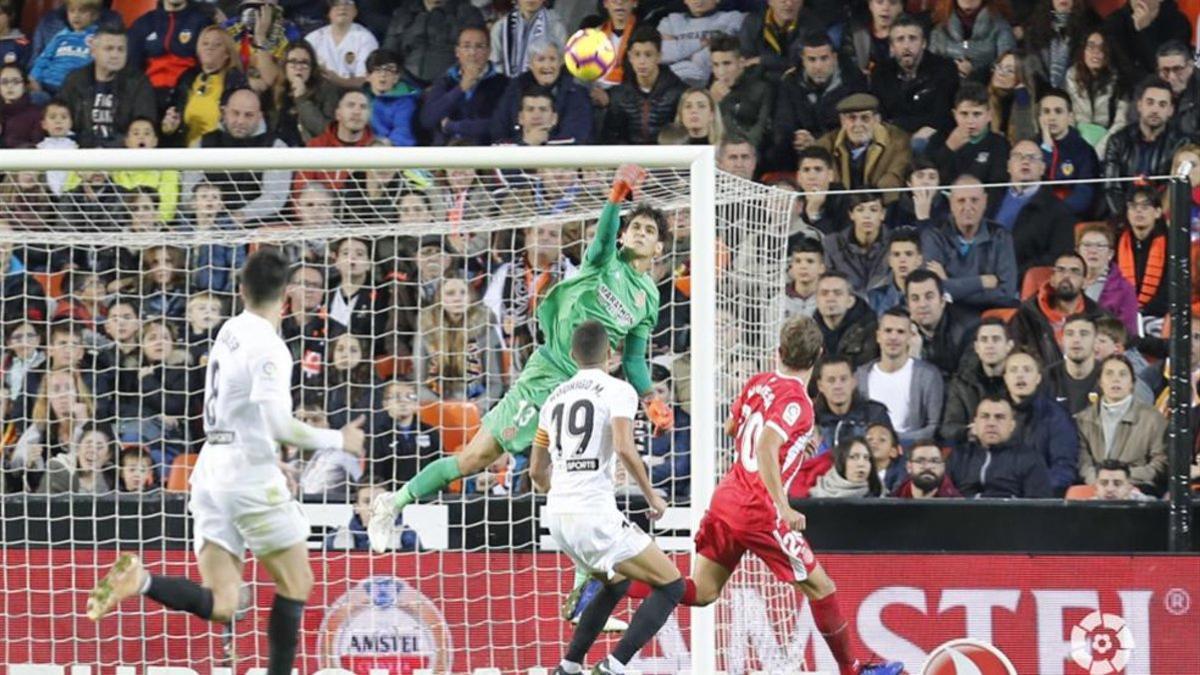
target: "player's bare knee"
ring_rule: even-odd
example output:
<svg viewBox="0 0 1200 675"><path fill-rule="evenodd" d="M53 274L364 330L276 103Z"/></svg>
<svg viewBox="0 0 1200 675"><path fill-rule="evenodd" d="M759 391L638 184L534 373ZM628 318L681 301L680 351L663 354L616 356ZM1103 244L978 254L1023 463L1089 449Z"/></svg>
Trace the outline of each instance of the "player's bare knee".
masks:
<svg viewBox="0 0 1200 675"><path fill-rule="evenodd" d="M713 604L717 599L719 595L719 589L705 586L697 585L693 605L701 607Z"/></svg>
<svg viewBox="0 0 1200 675"><path fill-rule="evenodd" d="M276 581L277 592L281 595L290 599L299 600L307 600L314 584L314 578L311 569L307 564L294 569L290 569Z"/></svg>
<svg viewBox="0 0 1200 675"><path fill-rule="evenodd" d="M239 584L220 584L211 588L213 595L213 602L210 620L216 623L222 624L229 623L237 612L239 601Z"/></svg>

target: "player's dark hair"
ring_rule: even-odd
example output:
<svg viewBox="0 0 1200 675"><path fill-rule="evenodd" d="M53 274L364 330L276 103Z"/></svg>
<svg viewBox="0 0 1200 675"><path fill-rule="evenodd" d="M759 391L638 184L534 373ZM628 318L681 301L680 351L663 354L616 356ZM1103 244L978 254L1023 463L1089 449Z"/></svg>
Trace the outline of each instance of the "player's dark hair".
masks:
<svg viewBox="0 0 1200 675"><path fill-rule="evenodd" d="M904 289L906 295L913 284L931 281L935 282L939 296L944 293L944 285L942 280L938 275L931 271L926 269L918 269L911 272L905 280Z"/></svg>
<svg viewBox="0 0 1200 675"><path fill-rule="evenodd" d="M650 205L645 203L640 203L635 206L624 220L621 229L622 231L635 219L640 216L645 216L650 218L655 222L657 229L657 237L659 242L666 246L669 240L669 226L667 217L665 212Z"/></svg>
<svg viewBox="0 0 1200 675"><path fill-rule="evenodd" d="M1102 470L1109 471L1119 471L1124 472L1127 480L1131 477L1130 467L1128 463L1115 459L1104 459L1097 466L1097 472Z"/></svg>
<svg viewBox="0 0 1200 675"><path fill-rule="evenodd" d="M824 257L824 246L820 239L813 237L805 236L799 238L794 245L790 248L789 257L801 253L806 253L815 254Z"/></svg>
<svg viewBox="0 0 1200 675"><path fill-rule="evenodd" d="M860 445L866 448L870 460L870 448L863 437L852 436L842 440L832 451L835 469L842 478L846 478L846 467L849 455L855 445ZM872 496L879 497L882 493L882 485L877 473L872 466L867 475L868 492L866 496Z"/></svg>
<svg viewBox="0 0 1200 675"><path fill-rule="evenodd" d="M579 365L592 365L601 363L606 360L606 353L608 346L608 336L605 327L599 321L588 320L576 327L572 336L572 355Z"/></svg>
<svg viewBox="0 0 1200 675"><path fill-rule="evenodd" d="M809 317L801 315L790 318L783 325L780 332L779 357L784 366L794 371L802 371L813 367L821 354L823 343L823 336L815 321Z"/></svg>
<svg viewBox="0 0 1200 675"><path fill-rule="evenodd" d="M248 305L259 306L281 299L288 282L290 269L288 260L278 248L264 247L256 251L248 257L241 271L241 289Z"/></svg>

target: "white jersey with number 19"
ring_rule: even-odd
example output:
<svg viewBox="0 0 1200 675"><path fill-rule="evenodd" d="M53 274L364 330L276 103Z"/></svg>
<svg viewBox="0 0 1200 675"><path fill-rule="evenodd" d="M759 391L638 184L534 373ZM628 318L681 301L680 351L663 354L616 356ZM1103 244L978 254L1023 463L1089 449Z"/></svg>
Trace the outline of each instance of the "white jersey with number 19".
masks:
<svg viewBox="0 0 1200 675"><path fill-rule="evenodd" d="M209 355L206 372L203 414L206 441L191 477L191 484L213 491L241 489L274 482L284 478L278 466L278 444L272 436L263 405L283 405L290 415L291 405L290 385L293 357L274 326L264 318L250 312L243 312L225 323L219 331Z"/></svg>

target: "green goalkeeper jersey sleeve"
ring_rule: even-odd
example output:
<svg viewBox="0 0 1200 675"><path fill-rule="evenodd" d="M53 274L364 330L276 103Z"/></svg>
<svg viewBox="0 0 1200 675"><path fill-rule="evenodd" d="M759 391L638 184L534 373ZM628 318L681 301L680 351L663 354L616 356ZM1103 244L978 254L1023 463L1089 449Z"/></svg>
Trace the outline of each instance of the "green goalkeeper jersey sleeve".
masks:
<svg viewBox="0 0 1200 675"><path fill-rule="evenodd" d="M616 235L619 224L619 206L609 203L603 210L594 240L589 247L582 266L575 275L556 284L538 307L538 320L546 340L542 350L548 361L568 375L573 374L577 369L570 355L572 337L575 327L587 320L597 320L604 325L614 348L620 346L629 335L638 337L644 347L648 342L659 312L659 294L652 277L633 268L616 250Z"/></svg>

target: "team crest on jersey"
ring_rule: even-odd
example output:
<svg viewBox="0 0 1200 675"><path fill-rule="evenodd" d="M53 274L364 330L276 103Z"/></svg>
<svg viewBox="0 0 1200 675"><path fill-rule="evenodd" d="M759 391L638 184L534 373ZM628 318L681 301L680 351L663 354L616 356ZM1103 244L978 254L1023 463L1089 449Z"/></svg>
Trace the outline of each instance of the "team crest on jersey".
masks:
<svg viewBox="0 0 1200 675"><path fill-rule="evenodd" d="M1064 177L1070 177L1073 175L1075 168L1070 160L1068 160L1061 163L1060 170Z"/></svg>
<svg viewBox="0 0 1200 675"><path fill-rule="evenodd" d="M502 432L502 436L504 440L509 441L514 440L517 434L517 430L516 427L510 427L505 428Z"/></svg>
<svg viewBox="0 0 1200 675"><path fill-rule="evenodd" d="M272 362L269 361L263 364L262 371L263 375L267 377L274 377L277 371L276 365Z"/></svg>
<svg viewBox="0 0 1200 675"><path fill-rule="evenodd" d="M188 30L180 30L179 33L179 44L184 45L192 41L192 31Z"/></svg>
<svg viewBox="0 0 1200 675"><path fill-rule="evenodd" d="M646 302L646 295L644 291L639 290L635 292L634 297L635 304L638 309L644 309Z"/></svg>
<svg viewBox="0 0 1200 675"><path fill-rule="evenodd" d="M801 413L801 406L797 403L791 403L784 409L783 418L784 422L789 425L794 425L799 420Z"/></svg>

